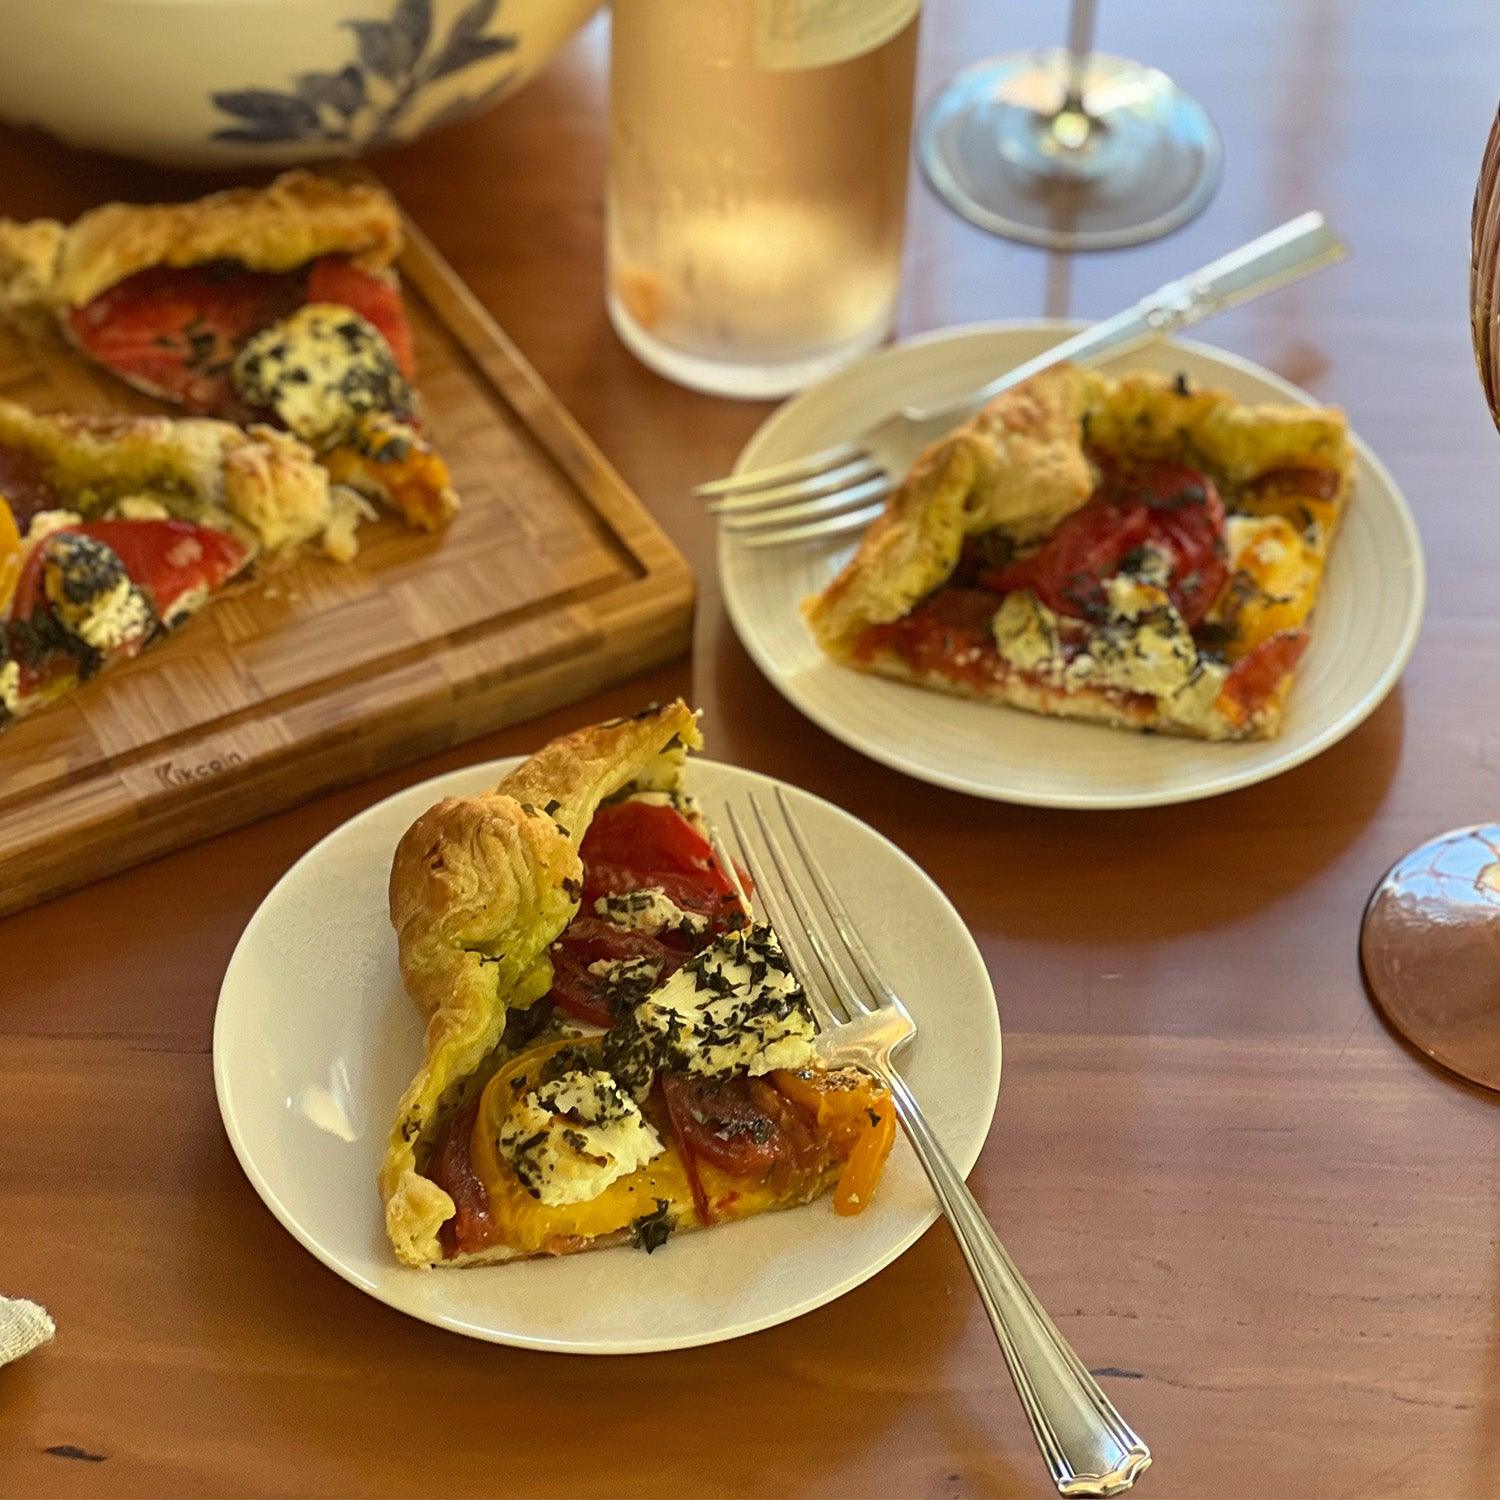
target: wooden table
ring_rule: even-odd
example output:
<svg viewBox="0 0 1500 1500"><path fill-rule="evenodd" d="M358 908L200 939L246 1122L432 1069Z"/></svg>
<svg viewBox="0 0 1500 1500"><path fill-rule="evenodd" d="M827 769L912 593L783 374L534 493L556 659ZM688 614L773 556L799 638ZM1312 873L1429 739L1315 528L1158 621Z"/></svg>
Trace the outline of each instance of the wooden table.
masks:
<svg viewBox="0 0 1500 1500"><path fill-rule="evenodd" d="M1407 489L1427 542L1433 592L1425 635L1402 688L1347 742L1273 783L1202 805L1127 814L1066 814L996 806L931 789L864 760L802 721L751 666L715 597L711 532L684 490L726 467L763 412L677 391L638 367L613 340L601 307L600 196L607 32L594 25L528 93L489 116L377 163L412 211L669 527L699 569L702 594L695 659L558 714L173 856L0 924L0 1288L44 1300L61 1327L56 1345L0 1373L1 1494L1038 1495L1051 1493L955 1246L941 1225L883 1275L821 1312L730 1346L600 1363L467 1342L389 1312L317 1265L277 1226L239 1172L216 1116L208 1049L218 980L244 922L281 871L326 831L395 788L470 760L525 749L564 727L682 691L704 706L712 753L831 796L897 841L940 881L980 939L1000 997L1007 1061L997 1124L972 1184L1041 1296L1157 1454L1143 1496L1492 1495L1500 1462L1498 1103L1425 1066L1385 1032L1360 989L1354 942L1362 902L1386 864L1422 836L1496 814L1500 451L1472 369L1465 323L1466 227L1473 179L1500 85L1500 13L1486 0L1417 7L1404 0L1270 0L1248 7L1160 1L1104 8L1102 44L1161 64L1206 101L1225 132L1227 177L1204 217L1165 243L1101 257L1057 259L981 236L915 189L902 331L1045 312L1096 315L1308 206L1323 207L1356 248L1350 264L1218 323L1211 337L1342 404ZM200 184L0 134L0 209L20 216L122 192L187 194ZM929 0L924 93L966 59L1061 36L1060 7Z"/></svg>

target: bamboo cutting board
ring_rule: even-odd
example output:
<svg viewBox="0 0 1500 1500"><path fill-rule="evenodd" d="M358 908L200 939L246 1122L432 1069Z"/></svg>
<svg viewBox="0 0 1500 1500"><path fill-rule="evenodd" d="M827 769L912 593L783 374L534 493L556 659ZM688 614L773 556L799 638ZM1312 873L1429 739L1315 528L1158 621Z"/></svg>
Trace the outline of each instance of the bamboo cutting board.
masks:
<svg viewBox="0 0 1500 1500"><path fill-rule="evenodd" d="M687 566L642 506L434 249L407 224L408 245L399 265L416 343L419 385L436 442L450 464L463 507L446 533L426 537L386 517L364 528L354 564L301 558L220 599L177 634L38 715L0 732L0 913L5 913L356 779L569 702L687 649L694 591ZM58 344L45 348L0 328L0 393L39 409L161 410Z"/></svg>

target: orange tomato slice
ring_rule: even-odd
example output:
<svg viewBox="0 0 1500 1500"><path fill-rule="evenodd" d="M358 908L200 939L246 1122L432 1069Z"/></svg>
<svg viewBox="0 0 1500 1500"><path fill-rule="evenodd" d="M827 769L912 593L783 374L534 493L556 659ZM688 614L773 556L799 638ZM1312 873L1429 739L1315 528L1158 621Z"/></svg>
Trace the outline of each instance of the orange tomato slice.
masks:
<svg viewBox="0 0 1500 1500"><path fill-rule="evenodd" d="M896 1121L893 1102L888 1092L872 1078L858 1070L809 1068L797 1071L780 1070L771 1075L775 1087L814 1121L817 1129L844 1164L834 1189L833 1207L840 1215L854 1215L867 1207L878 1184L894 1140Z"/></svg>
<svg viewBox="0 0 1500 1500"><path fill-rule="evenodd" d="M887 1093L870 1107L871 1124L859 1137L841 1173L834 1189L833 1204L835 1212L843 1216L853 1216L867 1207L879 1182L895 1138L896 1120L893 1101Z"/></svg>

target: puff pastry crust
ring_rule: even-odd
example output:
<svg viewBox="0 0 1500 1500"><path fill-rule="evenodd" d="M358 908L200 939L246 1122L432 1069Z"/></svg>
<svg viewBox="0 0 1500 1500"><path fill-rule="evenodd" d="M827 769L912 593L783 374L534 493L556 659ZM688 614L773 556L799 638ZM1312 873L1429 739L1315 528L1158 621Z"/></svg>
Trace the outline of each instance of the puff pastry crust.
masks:
<svg viewBox="0 0 1500 1500"><path fill-rule="evenodd" d="M218 420L147 415L42 414L0 398L0 444L37 455L63 505L93 515L132 497L181 496L193 520L232 519L244 539L271 553L339 531L340 506L331 493L328 477L309 448L285 434L261 425L246 430Z"/></svg>
<svg viewBox="0 0 1500 1500"><path fill-rule="evenodd" d="M61 222L50 220L38 220L25 223L0 219L0 310L31 325L41 326L51 321L53 287L67 229Z"/></svg>
<svg viewBox="0 0 1500 1500"><path fill-rule="evenodd" d="M1279 729L1290 673L1269 700L1245 718L1229 704L1194 702L1191 714L1180 705L1073 682L1063 684L1016 673L991 681L968 680L915 666L894 651L860 649L866 630L902 619L954 574L966 539L999 530L1025 551L1091 498L1098 480L1090 449L1195 466L1214 478L1231 513L1262 519L1275 511L1274 479L1279 473L1316 470L1329 476L1309 543L1316 565L1300 583L1297 624L1310 610L1330 543L1351 489L1352 459L1345 417L1336 410L1299 406L1247 406L1221 390L1191 388L1186 382L1139 371L1116 378L1066 365L1047 371L994 399L967 423L927 448L865 535L856 553L823 591L803 602L803 616L822 650L839 663L943 691L1043 713L1211 738L1269 738ZM1262 479L1272 486L1265 495L1256 491Z"/></svg>
<svg viewBox="0 0 1500 1500"><path fill-rule="evenodd" d="M110 202L86 213L68 227L46 219L26 224L0 220L0 305L17 312L45 303L61 311L82 305L133 273L155 266L185 267L228 258L261 271L291 271L324 254L344 254L368 271L385 270L403 246L400 216L390 197L376 186L342 183L301 170L285 172L265 188L235 188L186 203L141 205Z"/></svg>
<svg viewBox="0 0 1500 1500"><path fill-rule="evenodd" d="M445 799L418 818L399 843L390 875L389 900L404 986L426 1021L423 1062L398 1105L380 1178L387 1230L398 1257L411 1266L431 1266L442 1258L437 1232L456 1210L450 1195L419 1171L433 1129L473 1096L492 1073L508 1010L530 1006L552 987L551 946L577 911L583 872L579 847L598 804L632 782L669 789L677 784L686 750L702 745L694 713L681 700L631 718L593 726L553 741L485 794ZM495 1261L513 1256L501 1247L478 1258Z"/></svg>

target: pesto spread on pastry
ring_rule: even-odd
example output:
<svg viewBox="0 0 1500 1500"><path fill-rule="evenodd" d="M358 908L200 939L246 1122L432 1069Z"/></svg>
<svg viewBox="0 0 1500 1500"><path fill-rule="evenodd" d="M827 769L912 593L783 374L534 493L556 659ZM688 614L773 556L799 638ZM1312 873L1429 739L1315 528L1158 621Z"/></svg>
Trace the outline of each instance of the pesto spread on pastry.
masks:
<svg viewBox="0 0 1500 1500"><path fill-rule="evenodd" d="M1219 740L1267 738L1278 733L1333 537L1350 489L1353 457L1343 416L1329 409L1241 405L1226 394L1142 373L1117 378L1064 365L1045 372L1000 396L919 460L838 576L802 608L821 649L843 665L947 692L1049 714Z"/></svg>
<svg viewBox="0 0 1500 1500"><path fill-rule="evenodd" d="M656 1250L672 1235L806 1202L830 1190L839 1213L859 1212L869 1201L894 1135L895 1113L882 1083L856 1070L827 1068L816 1055L814 1015L773 931L744 909L733 873L721 868L684 780L685 753L700 744L695 715L680 702L555 740L486 795L443 801L421 817L399 844L391 875L391 906L406 987L428 1020L422 1065L398 1107L381 1182L388 1231L398 1257L412 1266L460 1266L629 1244Z"/></svg>

